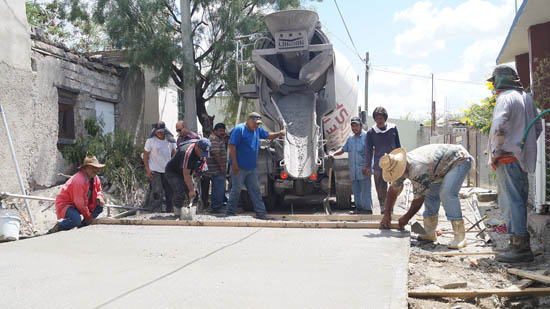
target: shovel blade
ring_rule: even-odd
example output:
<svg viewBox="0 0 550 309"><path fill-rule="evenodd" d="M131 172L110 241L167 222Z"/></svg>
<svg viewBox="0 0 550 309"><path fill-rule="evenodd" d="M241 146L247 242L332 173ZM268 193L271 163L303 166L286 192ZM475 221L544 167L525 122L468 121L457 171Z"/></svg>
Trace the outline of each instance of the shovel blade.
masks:
<svg viewBox="0 0 550 309"><path fill-rule="evenodd" d="M422 225L417 222L415 222L411 227L411 231L417 234L419 234L421 235L426 233L424 227L423 229Z"/></svg>

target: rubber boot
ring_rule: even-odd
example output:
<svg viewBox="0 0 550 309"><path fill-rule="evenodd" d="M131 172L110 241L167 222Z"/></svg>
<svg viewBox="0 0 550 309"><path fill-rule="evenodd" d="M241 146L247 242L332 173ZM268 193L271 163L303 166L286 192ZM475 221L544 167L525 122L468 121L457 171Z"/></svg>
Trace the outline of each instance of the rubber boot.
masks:
<svg viewBox="0 0 550 309"><path fill-rule="evenodd" d="M431 217L424 217L424 224L425 234L420 235L419 234L418 239L422 240L431 241L435 241L437 240L436 229L438 222L438 216L433 216Z"/></svg>
<svg viewBox="0 0 550 309"><path fill-rule="evenodd" d="M465 235L464 221L465 220L462 219L458 220L451 220L451 222L453 230L454 238L448 246L448 248L453 249L459 249L464 247L467 245Z"/></svg>
<svg viewBox="0 0 550 309"><path fill-rule="evenodd" d="M527 235L523 236L512 236L513 247L510 251L499 254L495 257L497 261L503 263L512 263L531 262L534 260L534 256L530 246L530 237L528 233Z"/></svg>
<svg viewBox="0 0 550 309"><path fill-rule="evenodd" d="M512 236L510 236L509 243L506 247L502 248L495 248L494 251L497 252L507 252L512 250L515 246L512 241Z"/></svg>

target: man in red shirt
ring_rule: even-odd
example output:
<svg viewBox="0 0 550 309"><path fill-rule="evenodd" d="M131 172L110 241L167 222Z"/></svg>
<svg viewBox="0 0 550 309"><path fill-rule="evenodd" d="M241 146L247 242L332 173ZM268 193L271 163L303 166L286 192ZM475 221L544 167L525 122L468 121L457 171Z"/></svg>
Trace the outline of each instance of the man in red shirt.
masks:
<svg viewBox="0 0 550 309"><path fill-rule="evenodd" d="M79 167L79 171L68 180L63 186L60 193L57 195L55 203L57 218L62 220L57 222L55 226L50 229L47 233L53 233L62 230L69 230L73 228L91 224L96 217L101 213L105 204L104 197L101 191L101 185L100 180L97 174L105 165L99 163L95 156L89 156L84 159L83 164Z"/></svg>

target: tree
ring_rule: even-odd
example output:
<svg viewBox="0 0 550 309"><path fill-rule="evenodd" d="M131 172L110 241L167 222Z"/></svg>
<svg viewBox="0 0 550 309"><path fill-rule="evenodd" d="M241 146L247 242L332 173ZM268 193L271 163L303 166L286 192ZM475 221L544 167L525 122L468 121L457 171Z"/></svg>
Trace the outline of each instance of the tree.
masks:
<svg viewBox="0 0 550 309"><path fill-rule="evenodd" d="M197 114L205 132L212 128L213 118L206 113L205 103L211 98L221 93L236 95L237 85L234 58L236 36L249 34L265 30L263 16L270 11L300 7L303 0L191 0L192 33L194 48L194 58L196 78L196 100ZM182 52L181 48L180 15L175 0L99 0L92 11L94 20L104 26L114 47L127 50L129 64L149 67L157 73L154 82L161 86L165 85L171 80L183 90ZM80 0L55 0L63 4L72 17L83 16L82 12L86 11L85 4Z"/></svg>

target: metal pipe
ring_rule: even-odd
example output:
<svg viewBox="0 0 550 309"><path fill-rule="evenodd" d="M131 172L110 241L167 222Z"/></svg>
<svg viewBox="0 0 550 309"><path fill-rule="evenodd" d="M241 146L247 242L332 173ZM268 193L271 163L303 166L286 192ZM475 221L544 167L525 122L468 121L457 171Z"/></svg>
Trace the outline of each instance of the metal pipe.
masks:
<svg viewBox="0 0 550 309"><path fill-rule="evenodd" d="M37 200L44 201L55 202L56 199L54 198L35 196L23 195L7 193L8 192L0 192L0 199L15 198L19 198L27 200ZM144 210L146 211L150 209L142 208L138 208L130 206L123 206L108 204L106 204L105 207L112 208L122 209L137 210ZM52 206L48 206L48 207L42 210L42 212L43 212L51 207Z"/></svg>
<svg viewBox="0 0 550 309"><path fill-rule="evenodd" d="M15 167L22 193L26 194L25 188L23 182L20 171L17 159L12 140L8 126L7 120L2 106L0 103L0 112L2 116L3 121L12 157ZM33 232L35 232L35 226L33 216L29 204L27 200L25 200L25 204L29 217L32 227Z"/></svg>

